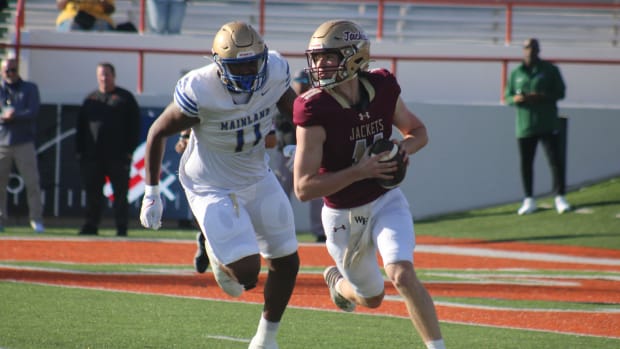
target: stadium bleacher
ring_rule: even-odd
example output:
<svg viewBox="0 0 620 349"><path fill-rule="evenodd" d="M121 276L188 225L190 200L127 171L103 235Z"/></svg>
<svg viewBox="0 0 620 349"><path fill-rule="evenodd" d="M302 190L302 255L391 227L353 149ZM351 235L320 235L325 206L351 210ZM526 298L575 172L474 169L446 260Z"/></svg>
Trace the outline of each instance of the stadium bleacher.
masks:
<svg viewBox="0 0 620 349"><path fill-rule="evenodd" d="M400 2L385 2L384 15L383 40L391 40L399 42L466 42L503 45L506 31L506 8L500 4L480 6L454 5L434 5ZM620 10L605 9L536 7L513 6L512 12L512 41L520 42L527 37L536 36L547 44L565 44L609 46L617 47L620 40ZM377 38L377 17L378 7L376 3L325 1L306 3L295 1L274 0L267 1L265 19L265 36L283 38L307 38L309 29L335 16L356 21L366 28L369 36ZM189 3L183 26L183 35L209 35L218 29L225 21L244 20L258 27L259 15L258 1L252 0L222 1L194 0ZM47 0L26 0L24 30L55 30L55 21L58 11L54 2ZM130 22L138 27L140 12L140 0L117 0L113 18L117 23ZM10 31L14 30L16 2L12 1L8 10L10 15L3 26Z"/></svg>

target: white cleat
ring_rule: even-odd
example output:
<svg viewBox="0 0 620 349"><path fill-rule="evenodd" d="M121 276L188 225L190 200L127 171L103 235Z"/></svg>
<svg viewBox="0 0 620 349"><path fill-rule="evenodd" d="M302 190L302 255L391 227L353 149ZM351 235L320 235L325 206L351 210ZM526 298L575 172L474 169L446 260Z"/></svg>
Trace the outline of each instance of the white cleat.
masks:
<svg viewBox="0 0 620 349"><path fill-rule="evenodd" d="M325 282L328 286L330 292L330 296L333 302L337 307L346 312L352 312L356 309L356 304L342 296L336 289L336 285L339 280L343 278L343 277L335 266L332 266L325 269L323 274Z"/></svg>
<svg viewBox="0 0 620 349"><path fill-rule="evenodd" d="M238 281L234 279L221 269L221 265L220 261L216 259L207 241L204 243L207 254L215 280L223 291L232 297L239 297L243 292L244 288Z"/></svg>
<svg viewBox="0 0 620 349"><path fill-rule="evenodd" d="M533 198L529 197L525 198L521 207L520 207L518 211L518 215L523 215L530 214L536 211L537 207L536 202Z"/></svg>
<svg viewBox="0 0 620 349"><path fill-rule="evenodd" d="M279 349L279 348L278 344L274 341L269 343L258 343L259 341L256 335L255 337L253 337L249 345L248 349Z"/></svg>
<svg viewBox="0 0 620 349"><path fill-rule="evenodd" d="M555 206L558 213L558 214L562 214L571 210L570 204L567 202L563 196L559 195L555 197Z"/></svg>

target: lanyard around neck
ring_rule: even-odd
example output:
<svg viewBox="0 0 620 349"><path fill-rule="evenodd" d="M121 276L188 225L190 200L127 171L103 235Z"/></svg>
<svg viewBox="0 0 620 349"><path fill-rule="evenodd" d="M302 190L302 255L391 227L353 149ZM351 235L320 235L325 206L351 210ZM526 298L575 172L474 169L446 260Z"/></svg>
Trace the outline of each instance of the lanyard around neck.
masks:
<svg viewBox="0 0 620 349"><path fill-rule="evenodd" d="M5 82L3 82L2 87L4 98L3 104L6 105L10 105L14 104L15 98L14 99L16 91L12 88Z"/></svg>

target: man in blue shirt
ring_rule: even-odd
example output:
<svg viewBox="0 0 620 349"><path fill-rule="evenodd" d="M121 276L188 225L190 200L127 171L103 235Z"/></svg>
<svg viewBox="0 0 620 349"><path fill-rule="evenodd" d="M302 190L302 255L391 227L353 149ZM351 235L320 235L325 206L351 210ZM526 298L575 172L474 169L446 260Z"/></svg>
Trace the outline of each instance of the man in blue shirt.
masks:
<svg viewBox="0 0 620 349"><path fill-rule="evenodd" d="M2 61L1 68L2 83L0 89L0 101L1 105L0 120L0 232L4 230L7 216L7 186L12 166L14 162L24 182L28 200L30 224L36 233L44 233L44 227L42 221L42 207L36 149L35 148L36 120L40 107L39 91L36 84L22 80L18 72L18 63L16 59L7 59Z"/></svg>

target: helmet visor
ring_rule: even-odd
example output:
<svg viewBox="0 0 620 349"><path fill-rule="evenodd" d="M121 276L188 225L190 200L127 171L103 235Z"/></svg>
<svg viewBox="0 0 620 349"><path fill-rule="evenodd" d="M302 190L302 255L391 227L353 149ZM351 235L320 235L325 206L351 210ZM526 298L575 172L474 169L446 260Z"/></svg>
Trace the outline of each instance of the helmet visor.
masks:
<svg viewBox="0 0 620 349"><path fill-rule="evenodd" d="M218 66L221 75L221 79L228 89L235 92L253 92L261 88L265 81L267 66L267 47L263 52L257 55L253 55L245 57L229 58L224 58L214 55L214 60Z"/></svg>

